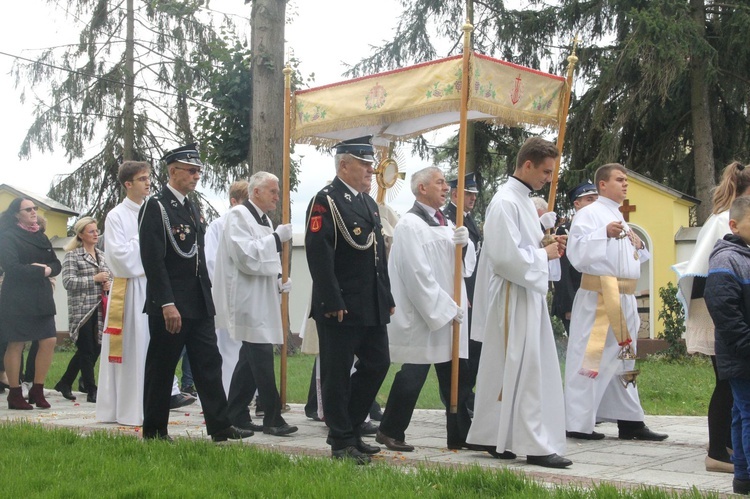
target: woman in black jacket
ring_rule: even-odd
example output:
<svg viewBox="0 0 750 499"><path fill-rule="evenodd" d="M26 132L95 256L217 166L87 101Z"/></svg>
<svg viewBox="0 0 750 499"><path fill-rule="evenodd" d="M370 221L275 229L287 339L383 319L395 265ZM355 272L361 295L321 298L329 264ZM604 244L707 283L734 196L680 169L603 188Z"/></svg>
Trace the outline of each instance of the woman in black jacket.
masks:
<svg viewBox="0 0 750 499"><path fill-rule="evenodd" d="M39 228L37 217L37 208L32 200L18 197L12 201L7 210L0 215L0 264L5 272L3 283L0 293L0 340L8 343L4 361L10 387L7 400L9 409L31 410L34 403L39 408L50 408L43 394L44 383L52 358L56 341L56 330L54 318L56 313L52 286L49 277L58 275L61 271L61 264L56 256L49 240ZM20 360L25 341L39 340L39 349L35 359L35 381L29 392L29 403L24 400L19 383Z"/></svg>

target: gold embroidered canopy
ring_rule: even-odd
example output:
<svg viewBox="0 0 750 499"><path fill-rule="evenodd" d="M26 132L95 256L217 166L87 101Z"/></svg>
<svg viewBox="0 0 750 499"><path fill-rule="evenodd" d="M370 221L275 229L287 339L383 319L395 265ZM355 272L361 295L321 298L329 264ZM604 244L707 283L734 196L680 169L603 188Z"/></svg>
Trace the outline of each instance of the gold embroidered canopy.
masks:
<svg viewBox="0 0 750 499"><path fill-rule="evenodd" d="M328 145L342 140L372 134L377 145L412 137L443 126L459 123L460 119L463 56L459 55L347 81L295 92L292 105L292 141ZM469 83L467 119L485 121L511 126L526 124L555 127L559 126L565 86L564 78L471 52L469 63Z"/></svg>

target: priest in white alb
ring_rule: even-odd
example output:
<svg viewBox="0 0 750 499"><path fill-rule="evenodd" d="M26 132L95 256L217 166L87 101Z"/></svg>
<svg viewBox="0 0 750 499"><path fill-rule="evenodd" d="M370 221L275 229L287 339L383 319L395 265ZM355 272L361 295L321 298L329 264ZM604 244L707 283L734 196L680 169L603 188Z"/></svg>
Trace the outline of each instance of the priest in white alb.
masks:
<svg viewBox="0 0 750 499"><path fill-rule="evenodd" d="M222 382L225 392L228 398L231 379L238 360L241 345L241 341L234 340L226 329L217 327L216 332L219 351L222 357ZM206 263L209 276L213 284L215 281L215 266L219 243L225 224L228 212L210 223L207 229L204 242ZM248 200L248 182L244 180L239 180L232 183L229 189L230 209Z"/></svg>
<svg viewBox="0 0 750 499"><path fill-rule="evenodd" d="M642 264L648 260L650 255L643 242L628 225L619 209L620 205L627 197L627 170L621 164L614 163L601 166L594 175L599 197L596 201L577 212L571 225L567 255L570 262L582 274L581 285L575 296L571 316L565 375L566 429L568 437L583 440L602 440L606 435L593 430L597 421L617 421L619 439L657 441L666 439L668 435L653 432L646 426L636 384L628 381L627 372L633 370L640 320L634 295Z"/></svg>
<svg viewBox="0 0 750 499"><path fill-rule="evenodd" d="M548 284L548 262L559 257L564 245L565 236L559 236L549 245L542 247L543 235L535 206L529 197L532 192L540 189L551 180L558 152L554 144L535 136L527 140L519 151L514 173L494 196L486 212L484 229L485 239L480 259L475 291L472 330L473 337L483 342L476 388L474 419L467 438L467 443L485 448L493 456L502 459L515 459L517 454L526 455L527 463L552 468L565 468L573 463L562 456L566 449L562 383L555 342L546 303Z"/></svg>
<svg viewBox="0 0 750 499"><path fill-rule="evenodd" d="M467 299L464 279L460 278L461 306L454 301L454 271L456 246L464 247L463 278L471 275L475 266L476 254L466 226L456 229L440 210L445 203L449 188L441 170L436 167L429 167L412 174L411 188L416 198L414 205L399 221L395 227L388 265L391 278L391 292L397 307L388 327L389 344L391 361L403 364L394 378L376 440L391 450L406 452L414 451L414 447L405 442L405 434L431 365L435 367L442 399L448 402L451 392L452 345L452 329L454 321L460 323L460 335L458 367L459 377L457 413L450 413L446 407L447 448L458 449L464 446L471 421L466 403L471 391L468 367L468 348Z"/></svg>
<svg viewBox="0 0 750 499"><path fill-rule="evenodd" d="M212 290L216 309L216 328L227 329L234 340L241 341L242 345L229 388L227 415L234 426L276 436L286 435L297 431L297 427L287 424L281 414L281 403L275 380L273 345L283 343L283 334L280 305L280 293L291 291L291 280L281 283L281 244L292 239L292 224L279 225L274 229L266 213L274 210L279 200L278 178L273 174L261 171L250 177L248 187L249 199L228 211L219 245L215 267L215 282ZM262 426L252 423L248 408L256 390L264 413Z"/></svg>

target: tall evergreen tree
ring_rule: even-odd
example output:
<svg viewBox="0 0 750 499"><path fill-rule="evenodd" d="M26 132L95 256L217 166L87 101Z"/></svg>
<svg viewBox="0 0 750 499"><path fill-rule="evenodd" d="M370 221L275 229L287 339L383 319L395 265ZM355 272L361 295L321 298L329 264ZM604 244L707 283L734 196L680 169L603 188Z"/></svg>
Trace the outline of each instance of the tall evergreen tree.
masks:
<svg viewBox="0 0 750 499"><path fill-rule="evenodd" d="M82 25L77 46L45 49L35 63L15 65L16 86L46 84L51 88L48 97L36 103L33 122L22 144L20 155L27 158L33 150L52 151L56 144L61 145L69 162L82 162L72 173L63 177L51 189L49 196L81 211L101 217L119 202L120 192L116 177L118 158L153 161L161 156L163 150L194 140L189 111L191 103L204 106L190 97L191 91L207 84L200 71L200 62L209 60L219 40L207 14L199 12L204 2L198 0L78 0L68 2L67 16ZM205 176L211 186L226 179L226 172L208 169ZM156 175L164 182L164 173L157 168ZM223 26L231 30L231 23L224 18Z"/></svg>

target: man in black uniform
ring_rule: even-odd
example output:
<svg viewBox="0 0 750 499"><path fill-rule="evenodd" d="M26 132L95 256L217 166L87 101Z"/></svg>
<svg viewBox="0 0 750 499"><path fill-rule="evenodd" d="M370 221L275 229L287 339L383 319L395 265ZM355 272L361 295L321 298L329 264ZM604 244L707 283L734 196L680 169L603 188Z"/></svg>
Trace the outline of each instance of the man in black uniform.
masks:
<svg viewBox="0 0 750 499"><path fill-rule="evenodd" d="M340 142L336 147L336 176L330 185L319 191L308 206L305 242L307 258L313 282L311 316L316 322L319 338L324 417L329 429L328 442L332 449L332 458L352 458L359 464L367 463L381 448L363 443L359 427L364 421L389 368L390 360L386 327L394 310L378 206L367 193L373 173L374 151L370 136ZM355 354L359 360L356 373L349 375Z"/></svg>
<svg viewBox="0 0 750 499"><path fill-rule="evenodd" d="M562 322L566 332L569 333L570 320L573 302L576 293L580 286L581 280L581 274L570 263L566 254L560 258L561 276L560 281L553 281L554 292L551 309L553 315L558 317ZM576 211L596 201L598 197L597 189L589 179L572 188L567 194ZM557 228L556 235L568 235L571 223L569 221Z"/></svg>
<svg viewBox="0 0 750 499"><path fill-rule="evenodd" d="M194 191L201 175L202 165L194 143L169 152L161 159L168 165L169 183L159 193L145 202L139 215L140 252L147 280L147 292L144 312L148 314L150 338L145 365L143 438L148 439L160 439L171 440L168 434L169 405L173 377L183 346L187 349L203 409L208 433L215 442L252 436L253 432L232 427L226 414L227 402L221 379L221 358L217 345L214 322L215 312L204 254L205 223L199 211L185 196Z"/></svg>
<svg viewBox="0 0 750 499"><path fill-rule="evenodd" d="M468 310L469 338L469 357L468 361L469 379L469 390L473 390L469 396L467 403L470 414L473 414L474 400L474 395L473 391L476 381L482 346L482 343L471 339L471 329L472 307L478 264L471 275L465 279L467 298L470 306ZM472 215L472 211L476 202L478 191L474 173L465 174L464 191L464 214L463 225L469 230L469 237L473 244L476 252L476 261L479 262L482 240L482 235ZM455 224L456 220L458 178L447 182L451 188L450 201L442 210L446 218Z"/></svg>

